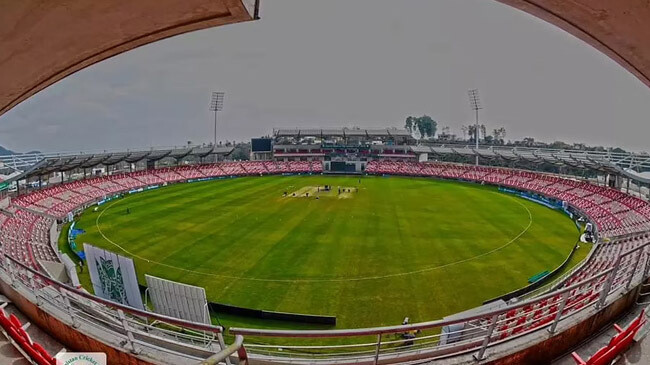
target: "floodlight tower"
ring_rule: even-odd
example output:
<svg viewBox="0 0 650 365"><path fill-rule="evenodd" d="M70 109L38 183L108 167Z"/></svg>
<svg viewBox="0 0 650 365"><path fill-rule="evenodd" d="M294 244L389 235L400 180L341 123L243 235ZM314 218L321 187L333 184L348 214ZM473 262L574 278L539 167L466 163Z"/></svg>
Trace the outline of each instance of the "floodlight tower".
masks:
<svg viewBox="0 0 650 365"><path fill-rule="evenodd" d="M225 94L224 92L212 92L212 96L210 106L210 111L214 112L214 145L216 148L217 132L217 113L223 109L224 98Z"/></svg>
<svg viewBox="0 0 650 365"><path fill-rule="evenodd" d="M479 110L482 109L480 102L479 93L478 89L472 89L468 91L470 105L471 109L475 111L475 134L476 158L475 162L477 167L479 164L479 157L478 153L479 143Z"/></svg>

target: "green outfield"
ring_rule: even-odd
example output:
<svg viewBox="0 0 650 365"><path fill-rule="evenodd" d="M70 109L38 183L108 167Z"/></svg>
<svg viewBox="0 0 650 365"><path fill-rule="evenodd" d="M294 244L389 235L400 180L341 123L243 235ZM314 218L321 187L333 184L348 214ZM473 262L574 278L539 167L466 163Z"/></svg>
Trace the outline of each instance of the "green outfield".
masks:
<svg viewBox="0 0 650 365"><path fill-rule="evenodd" d="M480 305L485 300L525 286L529 277L562 264L577 240L579 233L574 223L564 214L527 200L500 193L493 187L421 178L384 177L269 176L240 178L174 185L129 196L83 212L76 225L87 232L76 239L77 244L90 243L134 258L140 282L144 284L144 273L204 287L211 301L258 309L313 314L336 315L338 328L348 328L399 324L406 315L413 321L432 320ZM304 328L300 325L221 315L223 325ZM582 248L570 263L575 265L586 256L588 248ZM333 186L330 192L322 192L325 185ZM81 281L89 288L87 275Z"/></svg>

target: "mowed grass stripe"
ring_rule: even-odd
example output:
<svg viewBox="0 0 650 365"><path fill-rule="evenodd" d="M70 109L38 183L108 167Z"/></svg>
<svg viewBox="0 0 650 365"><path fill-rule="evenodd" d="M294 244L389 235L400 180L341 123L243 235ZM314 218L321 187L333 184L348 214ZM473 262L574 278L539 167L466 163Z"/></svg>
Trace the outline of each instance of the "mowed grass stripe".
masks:
<svg viewBox="0 0 650 365"><path fill-rule="evenodd" d="M230 179L170 186L124 198L103 213L98 223L107 237L139 256L180 268L176 269L144 260L135 260L139 278L144 284L144 273L205 287L210 300L260 309L336 315L340 328L398 324L405 315L415 321L435 319L479 305L482 301L526 285L527 277L559 265L570 251L578 236L575 225L562 214L532 202L499 193L492 187L419 178L375 177L359 177L301 176L286 177L273 176ZM319 199L282 197L282 193L325 184L361 188L349 198L323 197ZM77 224L88 231L77 240L119 252L117 248L103 238L94 224L99 212L87 210ZM272 326L278 324L228 315L226 325ZM530 229L510 245L503 247L529 225L528 208L534 218ZM573 263L577 263L588 251L583 249ZM251 278L279 280L274 282L246 280ZM384 277L379 279L355 280L370 277ZM206 274L188 272L181 269L198 271ZM497 248L497 252L483 255Z"/></svg>

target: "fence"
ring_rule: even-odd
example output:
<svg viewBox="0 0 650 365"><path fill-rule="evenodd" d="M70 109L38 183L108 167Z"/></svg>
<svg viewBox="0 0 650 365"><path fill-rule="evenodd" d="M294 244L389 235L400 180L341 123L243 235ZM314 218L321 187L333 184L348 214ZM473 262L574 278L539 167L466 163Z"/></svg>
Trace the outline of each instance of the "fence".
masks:
<svg viewBox="0 0 650 365"><path fill-rule="evenodd" d="M267 359L272 358L297 361L302 358L312 362L351 362L372 363L397 361L424 357L431 359L471 352L478 361L484 358L488 347L543 329L555 334L560 322L591 308L600 308L607 304L607 299L611 296L625 291L647 278L650 265L650 240L637 247L620 253L611 267L579 282L540 296L494 310L473 315L407 325L347 330L315 330L309 331L231 328L229 333L246 336L246 345L251 357L261 356ZM314 338L325 339L343 339L348 342L329 345L314 345L305 340ZM273 337L278 344L267 343ZM414 331L419 331L418 336L413 338Z"/></svg>
<svg viewBox="0 0 650 365"><path fill-rule="evenodd" d="M446 319L400 326L339 330L276 330L231 328L229 333L246 337L246 345L225 347L221 327L191 322L135 309L97 297L59 282L8 256L0 261L0 278L10 284L24 296L60 320L75 328L82 329L112 343L120 343L125 352L144 354L165 363L189 363L203 361L210 357L229 360L228 351L236 352L242 360L247 358L247 350L252 358L261 357L271 360L305 360L315 362L360 362L397 361L414 356L435 358L473 352L477 359L483 359L488 347L543 329L554 334L560 322L588 309L603 307L611 295L624 292L647 278L650 265L650 238L638 246L619 253L611 266L582 281L531 299L486 312ZM276 345L262 339L275 337ZM335 339L338 343L327 344L328 339ZM317 337L320 344L308 343ZM236 342L243 341L243 337L236 337ZM417 337L411 336L419 330Z"/></svg>
<svg viewBox="0 0 650 365"><path fill-rule="evenodd" d="M245 350L240 348L232 349L224 344L222 327L187 321L155 313L140 310L124 305L100 298L57 281L27 266L11 257L5 255L0 262L0 279L8 283L24 297L30 300L54 317L70 326L109 343L121 344L122 350L172 364L198 363L217 353L230 364L229 356L235 352L245 357Z"/></svg>

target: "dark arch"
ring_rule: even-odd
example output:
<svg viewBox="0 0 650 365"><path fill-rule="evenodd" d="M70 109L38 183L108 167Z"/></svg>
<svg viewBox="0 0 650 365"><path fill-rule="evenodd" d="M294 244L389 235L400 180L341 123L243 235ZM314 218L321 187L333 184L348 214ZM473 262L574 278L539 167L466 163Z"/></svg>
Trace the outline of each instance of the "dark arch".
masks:
<svg viewBox="0 0 650 365"><path fill-rule="evenodd" d="M83 68L136 47L179 34L195 30L256 19L260 0L143 0L133 1L107 0L90 2L83 0L24 0L18 1L0 0L0 115L47 86ZM550 22L592 45L619 63L650 87L650 0L497 0Z"/></svg>
<svg viewBox="0 0 650 365"><path fill-rule="evenodd" d="M112 0L93 1L81 0L0 0L0 115L44 88L73 73L100 61L137 47L179 34L201 29L252 20L257 17L258 0L140 0L134 1Z"/></svg>

